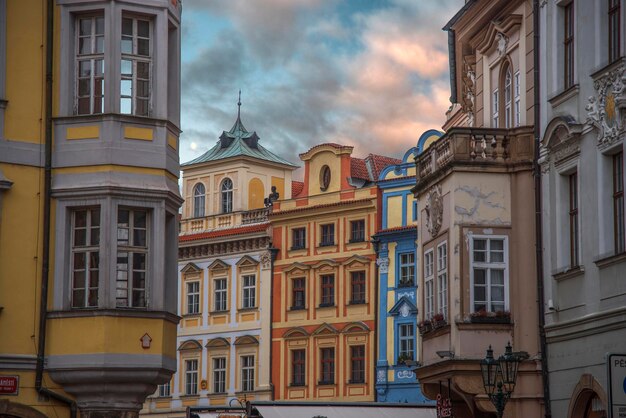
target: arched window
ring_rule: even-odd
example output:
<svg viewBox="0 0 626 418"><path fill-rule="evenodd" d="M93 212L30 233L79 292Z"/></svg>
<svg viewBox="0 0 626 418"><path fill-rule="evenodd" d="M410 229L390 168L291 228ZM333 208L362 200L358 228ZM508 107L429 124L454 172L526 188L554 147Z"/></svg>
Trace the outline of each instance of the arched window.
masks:
<svg viewBox="0 0 626 418"><path fill-rule="evenodd" d="M227 178L223 180L220 188L221 194L221 205L222 213L228 213L232 212L233 208L233 184L231 179Z"/></svg>
<svg viewBox="0 0 626 418"><path fill-rule="evenodd" d="M194 217L201 217L205 216L205 187L201 182L195 185L193 192L194 200L194 210L193 208Z"/></svg>
<svg viewBox="0 0 626 418"><path fill-rule="evenodd" d="M512 114L512 76L510 67L508 67L505 72L504 85L503 89L504 91L504 101L505 123L505 128L511 128Z"/></svg>

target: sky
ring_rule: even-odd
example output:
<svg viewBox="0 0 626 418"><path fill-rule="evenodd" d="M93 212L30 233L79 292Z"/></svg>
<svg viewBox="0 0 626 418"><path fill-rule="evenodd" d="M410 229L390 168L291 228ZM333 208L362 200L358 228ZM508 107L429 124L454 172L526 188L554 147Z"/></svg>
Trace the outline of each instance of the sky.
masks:
<svg viewBox="0 0 626 418"><path fill-rule="evenodd" d="M189 161L214 146L222 132L231 128L236 119L238 94L241 89L241 120L248 130L257 132L264 147L300 166L299 154L320 143L331 142L354 146L353 156L361 157L374 153L399 158L416 143L421 133L428 129L440 129L445 120L450 95L447 34L440 29L462 6L465 0L185 0L183 4L182 59L181 162Z"/></svg>

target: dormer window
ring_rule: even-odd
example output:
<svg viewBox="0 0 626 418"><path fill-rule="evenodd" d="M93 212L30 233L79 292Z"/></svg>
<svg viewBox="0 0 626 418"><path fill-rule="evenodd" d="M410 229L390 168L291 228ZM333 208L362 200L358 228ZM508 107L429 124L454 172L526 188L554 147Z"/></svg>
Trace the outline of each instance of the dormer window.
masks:
<svg viewBox="0 0 626 418"><path fill-rule="evenodd" d="M227 178L222 181L220 191L221 189L221 213L229 213L233 211L233 184L231 179Z"/></svg>
<svg viewBox="0 0 626 418"><path fill-rule="evenodd" d="M328 188L330 184L331 177L331 173L330 168L326 165L325 165L321 168L320 173L320 187L321 191L326 191Z"/></svg>

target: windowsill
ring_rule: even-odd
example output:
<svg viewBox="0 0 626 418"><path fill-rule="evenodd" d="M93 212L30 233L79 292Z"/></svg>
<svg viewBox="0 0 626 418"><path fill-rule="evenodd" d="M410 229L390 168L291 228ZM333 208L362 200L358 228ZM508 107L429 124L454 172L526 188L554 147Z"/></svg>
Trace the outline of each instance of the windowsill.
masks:
<svg viewBox="0 0 626 418"><path fill-rule="evenodd" d="M324 304L320 304L319 303L318 308L334 308L335 306L335 304L333 303L328 303Z"/></svg>
<svg viewBox="0 0 626 418"><path fill-rule="evenodd" d="M626 251L618 254L612 254L608 256L595 260L594 262L598 268L602 269L626 261Z"/></svg>
<svg viewBox="0 0 626 418"><path fill-rule="evenodd" d="M399 283L397 287L398 288L405 288L416 287L414 283Z"/></svg>
<svg viewBox="0 0 626 418"><path fill-rule="evenodd" d="M199 398L200 395L198 394L183 394L185 395L180 395L180 398L189 399Z"/></svg>
<svg viewBox="0 0 626 418"><path fill-rule="evenodd" d="M156 396L152 397L152 399L157 400L171 400L172 398L172 396L170 395L166 396Z"/></svg>
<svg viewBox="0 0 626 418"><path fill-rule="evenodd" d="M447 324L443 326L438 328L433 329L425 333L420 335L423 341L443 335L449 333L451 328L450 324Z"/></svg>
<svg viewBox="0 0 626 418"><path fill-rule="evenodd" d="M188 318L199 317L203 314L200 312L196 313L189 313L183 314L183 318Z"/></svg>
<svg viewBox="0 0 626 418"><path fill-rule="evenodd" d="M178 324L181 318L181 317L166 311L151 311L144 308L140 309L124 308L109 309L85 308L75 308L67 311L52 311L48 312L47 317L51 319L78 317L112 316L123 317L159 318Z"/></svg>
<svg viewBox="0 0 626 418"><path fill-rule="evenodd" d="M228 394L228 392L212 392L207 395L209 396L216 396L214 397L220 396L224 396Z"/></svg>
<svg viewBox="0 0 626 418"><path fill-rule="evenodd" d="M293 246L288 250L291 251L299 251L306 250L306 246L299 246L297 247Z"/></svg>
<svg viewBox="0 0 626 418"><path fill-rule="evenodd" d="M566 89L561 91L548 99L548 103L549 102L553 108L558 106L562 104L566 101L575 96L579 93L579 84L574 84Z"/></svg>
<svg viewBox="0 0 626 418"><path fill-rule="evenodd" d="M350 244L360 243L364 243L365 241L365 239L363 238L361 239L351 239L347 242Z"/></svg>
<svg viewBox="0 0 626 418"><path fill-rule="evenodd" d="M364 379L363 381L354 381L350 380L346 383L349 385L364 385L365 383Z"/></svg>
<svg viewBox="0 0 626 418"><path fill-rule="evenodd" d="M104 119L117 120L124 122L135 122L139 119L148 123L152 123L157 122L178 127L170 121L166 119L161 119L147 116L131 115L126 114L109 112L109 113L78 115L71 115L57 116L52 118L55 122L60 123L69 122L73 123L99 121Z"/></svg>
<svg viewBox="0 0 626 418"><path fill-rule="evenodd" d="M591 73L591 77L594 81L598 78L622 65L626 64L626 56L621 56L614 61L609 63L607 63L597 69Z"/></svg>
<svg viewBox="0 0 626 418"><path fill-rule="evenodd" d="M305 383L291 383L290 385L289 383L289 387L296 388L308 387L307 386Z"/></svg>
<svg viewBox="0 0 626 418"><path fill-rule="evenodd" d="M220 310L218 311L210 311L209 314L214 315L226 314L229 313L229 310Z"/></svg>
<svg viewBox="0 0 626 418"><path fill-rule="evenodd" d="M579 265L579 266L572 267L560 272L553 274L552 277L557 281L561 281L577 277L583 275L585 271L583 266Z"/></svg>
<svg viewBox="0 0 626 418"><path fill-rule="evenodd" d="M364 300L360 300L356 301L351 301L347 304L350 306L357 305L365 305L367 302Z"/></svg>
<svg viewBox="0 0 626 418"><path fill-rule="evenodd" d="M257 311L258 309L258 307L250 307L246 308L241 308L237 309L237 312L246 312Z"/></svg>
<svg viewBox="0 0 626 418"><path fill-rule="evenodd" d="M293 306L288 310L291 311L304 311L308 308L304 307L293 307Z"/></svg>
<svg viewBox="0 0 626 418"><path fill-rule="evenodd" d="M327 247L332 247L337 245L333 242L331 243L321 243L317 246L320 248Z"/></svg>
<svg viewBox="0 0 626 418"><path fill-rule="evenodd" d="M335 382L333 381L318 381L318 386L328 386L335 385Z"/></svg>

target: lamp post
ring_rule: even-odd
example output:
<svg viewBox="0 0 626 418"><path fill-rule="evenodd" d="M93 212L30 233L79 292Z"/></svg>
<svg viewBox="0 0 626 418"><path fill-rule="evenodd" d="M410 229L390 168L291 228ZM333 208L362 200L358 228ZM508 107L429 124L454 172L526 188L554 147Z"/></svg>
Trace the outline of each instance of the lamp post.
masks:
<svg viewBox="0 0 626 418"><path fill-rule="evenodd" d="M506 404L515 388L519 363L527 356L522 355L518 353L513 353L510 341L505 348L505 353L496 360L493 356L493 351L490 345L487 350L486 357L480 363L484 389L486 393L496 409L498 418L502 418Z"/></svg>

